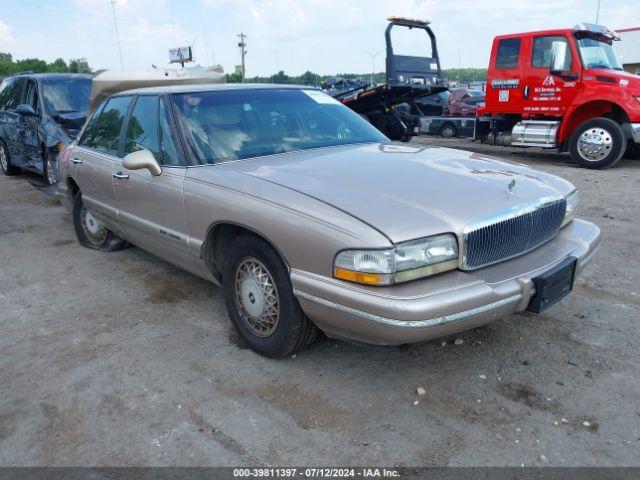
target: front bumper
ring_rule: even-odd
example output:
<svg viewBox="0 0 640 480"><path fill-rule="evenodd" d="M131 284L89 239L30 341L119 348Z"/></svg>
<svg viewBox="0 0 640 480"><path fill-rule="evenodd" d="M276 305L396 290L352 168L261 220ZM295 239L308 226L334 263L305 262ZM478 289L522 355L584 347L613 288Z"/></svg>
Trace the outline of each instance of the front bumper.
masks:
<svg viewBox="0 0 640 480"><path fill-rule="evenodd" d="M451 271L428 278L390 287L368 287L293 269L290 275L295 294L305 314L329 336L340 337L381 345L418 342L454 333L479 326L517 312L524 311L535 292L532 278L550 269L569 256L577 257L576 276L580 273L600 243L600 229L592 223L575 219L552 240L523 256L472 272Z"/></svg>

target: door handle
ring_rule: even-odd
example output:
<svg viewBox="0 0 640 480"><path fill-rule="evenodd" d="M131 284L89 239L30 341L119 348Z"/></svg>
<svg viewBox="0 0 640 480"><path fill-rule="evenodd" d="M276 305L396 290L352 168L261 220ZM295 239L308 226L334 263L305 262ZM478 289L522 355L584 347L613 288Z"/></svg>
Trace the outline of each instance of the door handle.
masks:
<svg viewBox="0 0 640 480"><path fill-rule="evenodd" d="M72 157L71 160L74 164L79 164L83 163L83 160L77 157Z"/></svg>
<svg viewBox="0 0 640 480"><path fill-rule="evenodd" d="M524 100L529 98L529 85L525 85L523 95Z"/></svg>
<svg viewBox="0 0 640 480"><path fill-rule="evenodd" d="M129 175L121 172L116 172L118 173L113 173L113 178L120 179L128 179L129 177Z"/></svg>

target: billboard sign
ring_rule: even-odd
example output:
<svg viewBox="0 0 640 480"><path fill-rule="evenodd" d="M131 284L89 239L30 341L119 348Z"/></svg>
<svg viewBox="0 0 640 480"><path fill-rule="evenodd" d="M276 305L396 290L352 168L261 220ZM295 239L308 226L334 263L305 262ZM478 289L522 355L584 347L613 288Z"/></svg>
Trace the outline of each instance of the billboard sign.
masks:
<svg viewBox="0 0 640 480"><path fill-rule="evenodd" d="M190 45L189 47L182 47L171 49L169 51L170 63L179 63L183 64L184 63L193 61L192 52Z"/></svg>

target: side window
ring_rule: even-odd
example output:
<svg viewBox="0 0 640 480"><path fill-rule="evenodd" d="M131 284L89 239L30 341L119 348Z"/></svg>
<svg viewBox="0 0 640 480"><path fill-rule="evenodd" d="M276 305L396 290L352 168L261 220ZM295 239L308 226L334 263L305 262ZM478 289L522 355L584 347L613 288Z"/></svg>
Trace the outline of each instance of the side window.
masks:
<svg viewBox="0 0 640 480"><path fill-rule="evenodd" d="M6 99L5 108L9 110L15 110L20 103L21 99L22 91L26 80L23 78L16 78L7 89L6 94Z"/></svg>
<svg viewBox="0 0 640 480"><path fill-rule="evenodd" d="M164 97L160 97L160 135L161 165L177 166L180 165L180 161L176 146L175 136L173 134L171 130L170 113L167 101Z"/></svg>
<svg viewBox="0 0 640 480"><path fill-rule="evenodd" d="M567 49L568 55L563 70L570 70L572 65L572 55L566 37L562 36L546 36L542 37L534 37L532 60L532 66L540 68L549 68L551 64L552 51L554 42L561 42L567 44Z"/></svg>
<svg viewBox="0 0 640 480"><path fill-rule="evenodd" d="M119 143L122 124L127 112L131 97L116 97L108 100L104 107L98 115L93 117L86 129L80 144L81 146L111 155L118 156Z"/></svg>
<svg viewBox="0 0 640 480"><path fill-rule="evenodd" d="M499 40L495 69L512 69L518 66L519 57L521 42L521 38L510 38L506 39Z"/></svg>
<svg viewBox="0 0 640 480"><path fill-rule="evenodd" d="M125 144L125 155L137 151L144 149L151 151L160 163L160 155L158 129L158 97L154 96L141 96L138 97L129 119Z"/></svg>
<svg viewBox="0 0 640 480"><path fill-rule="evenodd" d="M4 79L0 85L0 109L4 109L7 102L8 94L10 90L12 82L12 78L6 78L8 79Z"/></svg>

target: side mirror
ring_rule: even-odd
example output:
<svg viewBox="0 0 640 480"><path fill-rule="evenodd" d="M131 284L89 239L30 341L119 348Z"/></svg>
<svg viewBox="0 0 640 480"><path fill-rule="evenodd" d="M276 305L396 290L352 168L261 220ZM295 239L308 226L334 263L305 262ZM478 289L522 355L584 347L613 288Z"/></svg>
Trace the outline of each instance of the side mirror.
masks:
<svg viewBox="0 0 640 480"><path fill-rule="evenodd" d="M152 152L145 149L144 149L127 154L123 160L123 166L129 170L134 170L147 169L152 175L156 176L160 175L162 171Z"/></svg>
<svg viewBox="0 0 640 480"><path fill-rule="evenodd" d="M35 111L31 105L27 104L19 104L16 109L17 113L23 116L28 117L33 117L37 115Z"/></svg>
<svg viewBox="0 0 640 480"><path fill-rule="evenodd" d="M561 73L566 70L565 66L567 59L567 43L556 41L552 43L552 51L550 69L550 74L557 74Z"/></svg>

